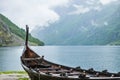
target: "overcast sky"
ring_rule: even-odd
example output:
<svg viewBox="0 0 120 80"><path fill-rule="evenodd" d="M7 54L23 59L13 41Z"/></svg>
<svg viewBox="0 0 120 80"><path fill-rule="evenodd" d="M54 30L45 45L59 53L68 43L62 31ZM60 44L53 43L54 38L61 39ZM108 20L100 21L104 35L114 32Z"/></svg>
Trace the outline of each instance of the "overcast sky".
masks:
<svg viewBox="0 0 120 80"><path fill-rule="evenodd" d="M17 25L22 28L25 28L25 25L28 24L32 30L35 26L40 26L49 25L47 24L52 23L58 20L59 20L60 16L52 9L58 6L67 6L67 4L69 4L71 0L0 0L0 13L1 13L7 17L13 22ZM100 0L100 2L104 5L105 5L113 1L117 1L115 0ZM95 0L90 0L93 1Z"/></svg>

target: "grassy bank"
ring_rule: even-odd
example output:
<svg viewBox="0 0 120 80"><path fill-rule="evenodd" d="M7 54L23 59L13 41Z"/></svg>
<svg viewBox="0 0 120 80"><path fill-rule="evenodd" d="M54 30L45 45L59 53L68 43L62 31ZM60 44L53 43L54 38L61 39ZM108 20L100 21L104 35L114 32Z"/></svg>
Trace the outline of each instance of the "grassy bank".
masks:
<svg viewBox="0 0 120 80"><path fill-rule="evenodd" d="M24 71L3 71L5 72L0 72L0 74L28 74Z"/></svg>
<svg viewBox="0 0 120 80"><path fill-rule="evenodd" d="M3 80L10 80L8 79L15 80L30 80L26 72L24 71L7 71L3 72L0 72L0 79Z"/></svg>

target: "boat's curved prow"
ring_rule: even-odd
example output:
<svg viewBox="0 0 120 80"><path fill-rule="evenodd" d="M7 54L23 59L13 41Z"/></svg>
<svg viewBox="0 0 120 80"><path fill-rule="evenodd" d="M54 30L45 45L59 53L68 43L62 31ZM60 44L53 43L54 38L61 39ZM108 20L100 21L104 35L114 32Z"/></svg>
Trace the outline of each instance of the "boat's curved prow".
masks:
<svg viewBox="0 0 120 80"><path fill-rule="evenodd" d="M27 24L26 26L26 36L25 45L23 53L21 57L24 58L32 58L39 57L39 55L37 55L34 51L29 48L28 44L29 32L29 28Z"/></svg>
<svg viewBox="0 0 120 80"><path fill-rule="evenodd" d="M29 32L29 28L27 24L26 26L26 37L25 46L28 46L28 40Z"/></svg>

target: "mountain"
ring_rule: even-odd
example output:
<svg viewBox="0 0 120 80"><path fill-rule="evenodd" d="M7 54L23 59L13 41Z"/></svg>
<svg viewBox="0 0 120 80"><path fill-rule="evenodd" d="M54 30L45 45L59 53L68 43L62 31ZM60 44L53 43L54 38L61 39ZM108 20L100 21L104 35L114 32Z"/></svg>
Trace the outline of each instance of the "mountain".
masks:
<svg viewBox="0 0 120 80"><path fill-rule="evenodd" d="M97 0L80 0L83 2L79 3L76 1L78 0L74 1L66 7L58 7L54 9L60 16L60 20L52 24L49 24L49 26L44 28L45 29L37 28L32 31L33 35L42 40L48 45L110 45L108 44L115 45L119 45L120 43L120 3L119 1L113 2L109 4L104 5L102 4ZM91 1L93 2L88 2Z"/></svg>
<svg viewBox="0 0 120 80"><path fill-rule="evenodd" d="M25 41L25 33L26 35L25 30L21 29L18 27L7 18L1 14L0 15L0 46L14 46L23 45ZM31 45L43 45L45 44L41 41L40 41L37 39L31 36L31 34L29 34L29 40Z"/></svg>

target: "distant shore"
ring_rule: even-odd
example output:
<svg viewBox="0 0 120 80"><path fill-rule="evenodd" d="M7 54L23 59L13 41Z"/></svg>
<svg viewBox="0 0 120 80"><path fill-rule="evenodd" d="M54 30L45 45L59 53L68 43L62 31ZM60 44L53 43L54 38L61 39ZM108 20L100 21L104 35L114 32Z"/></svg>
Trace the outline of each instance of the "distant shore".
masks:
<svg viewBox="0 0 120 80"><path fill-rule="evenodd" d="M8 71L4 72L0 72L0 80L30 80L26 72L24 71Z"/></svg>

